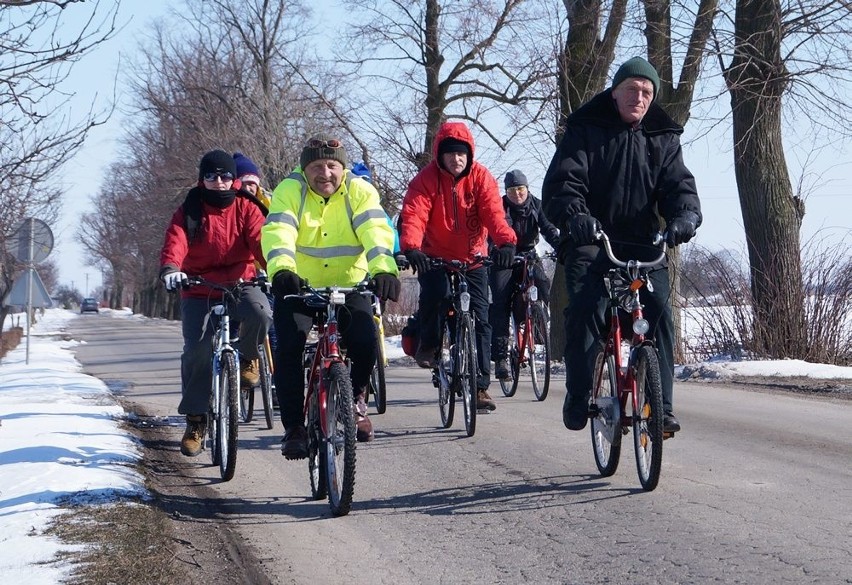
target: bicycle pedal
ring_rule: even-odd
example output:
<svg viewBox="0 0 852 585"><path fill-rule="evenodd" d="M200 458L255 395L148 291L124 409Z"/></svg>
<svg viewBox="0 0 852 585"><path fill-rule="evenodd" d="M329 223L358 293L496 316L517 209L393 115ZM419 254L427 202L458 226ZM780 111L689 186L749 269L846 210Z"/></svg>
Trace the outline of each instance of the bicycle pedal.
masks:
<svg viewBox="0 0 852 585"><path fill-rule="evenodd" d="M674 438L675 434L674 432L664 432L663 435L663 440L669 439L670 438Z"/></svg>
<svg viewBox="0 0 852 585"><path fill-rule="evenodd" d="M477 410L477 414L489 414L493 412L494 411L487 409L489 408L479 408L479 407L475 410Z"/></svg>

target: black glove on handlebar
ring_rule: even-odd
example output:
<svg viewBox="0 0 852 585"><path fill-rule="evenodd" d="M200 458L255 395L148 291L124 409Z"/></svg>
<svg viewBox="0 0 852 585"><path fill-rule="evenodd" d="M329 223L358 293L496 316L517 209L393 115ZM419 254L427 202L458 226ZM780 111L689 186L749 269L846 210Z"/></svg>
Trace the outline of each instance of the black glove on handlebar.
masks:
<svg viewBox="0 0 852 585"><path fill-rule="evenodd" d="M427 272L429 268L429 257L419 250L414 249L404 252L404 253L410 264L414 273L420 272L421 274Z"/></svg>
<svg viewBox="0 0 852 585"><path fill-rule="evenodd" d="M496 268L503 269L511 268L516 254L516 249L514 245L510 244L506 244L498 248L492 249L492 260Z"/></svg>
<svg viewBox="0 0 852 585"><path fill-rule="evenodd" d="M378 273L373 279L375 284L374 289L375 294L382 300L388 300L397 301L399 297L401 286L401 284L398 278L392 274L388 273Z"/></svg>
<svg viewBox="0 0 852 585"><path fill-rule="evenodd" d="M696 213L688 212L667 221L666 238L667 246L672 247L690 241L696 232L698 221Z"/></svg>
<svg viewBox="0 0 852 585"><path fill-rule="evenodd" d="M600 225L597 219L587 214L578 214L570 217L566 223L569 239L577 246L589 245L595 242L595 235L600 228Z"/></svg>
<svg viewBox="0 0 852 585"><path fill-rule="evenodd" d="M277 297L283 297L287 295L296 295L300 293L302 287L306 282L295 273L289 270L281 270L273 276L272 285L272 292Z"/></svg>

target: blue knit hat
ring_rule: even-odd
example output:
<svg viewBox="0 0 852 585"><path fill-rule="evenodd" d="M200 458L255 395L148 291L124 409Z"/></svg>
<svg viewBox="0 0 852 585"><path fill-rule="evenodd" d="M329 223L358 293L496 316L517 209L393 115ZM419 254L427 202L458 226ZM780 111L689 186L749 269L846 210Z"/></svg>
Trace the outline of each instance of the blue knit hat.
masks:
<svg viewBox="0 0 852 585"><path fill-rule="evenodd" d="M256 165L250 158L239 152L235 152L233 155L236 169L236 175L243 183L250 182L260 185L260 173Z"/></svg>

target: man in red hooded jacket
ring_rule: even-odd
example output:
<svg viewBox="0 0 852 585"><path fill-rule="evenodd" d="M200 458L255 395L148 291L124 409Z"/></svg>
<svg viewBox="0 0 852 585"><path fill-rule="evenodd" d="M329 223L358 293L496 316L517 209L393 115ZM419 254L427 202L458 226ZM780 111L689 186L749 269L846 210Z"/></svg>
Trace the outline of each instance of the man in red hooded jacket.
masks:
<svg viewBox="0 0 852 585"><path fill-rule="evenodd" d="M469 262L488 253L486 239L488 235L495 245L494 264L508 269L514 259L516 235L506 221L499 188L493 175L482 165L474 160L474 142L470 130L463 122L446 122L439 129L434 139L434 158L410 183L402 205L400 246L418 276L421 289L419 302L420 340L415 359L422 368L435 368L445 299L449 297L449 280L444 269L431 270L428 257ZM493 410L497 407L487 392L490 381L490 363L491 327L488 320L488 271L484 265L467 273L472 309L476 319L476 339L478 367L477 388L477 407Z"/></svg>

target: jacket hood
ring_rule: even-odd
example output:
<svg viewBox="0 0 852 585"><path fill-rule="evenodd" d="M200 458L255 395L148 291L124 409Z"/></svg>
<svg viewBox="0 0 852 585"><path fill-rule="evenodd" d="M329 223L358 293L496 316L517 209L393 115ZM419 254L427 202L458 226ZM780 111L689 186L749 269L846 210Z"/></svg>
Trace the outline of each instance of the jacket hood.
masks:
<svg viewBox="0 0 852 585"><path fill-rule="evenodd" d="M566 125L570 125L574 122L592 123L604 126L627 126L621 119L615 105L611 89L607 89L595 96L588 102L567 118ZM654 101L641 121L641 126L647 134L654 134L670 132L680 135L683 131L683 127L678 124Z"/></svg>
<svg viewBox="0 0 852 585"><path fill-rule="evenodd" d="M447 138L454 138L467 144L470 149L470 156L465 170L461 176L468 174L475 158L475 146L472 134L466 124L462 122L445 122L440 126L433 142L433 159L439 168L443 169L438 153L440 143Z"/></svg>

